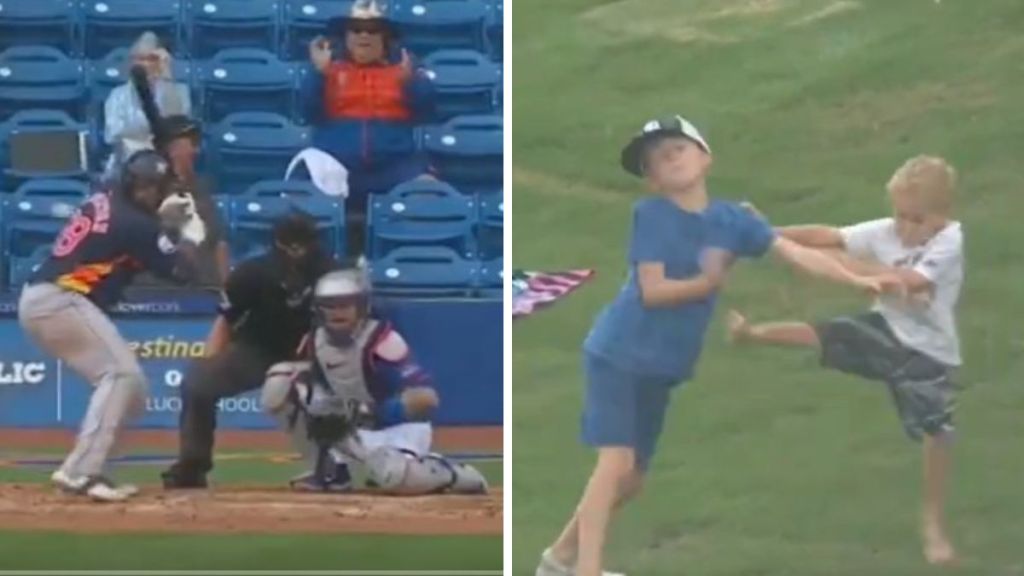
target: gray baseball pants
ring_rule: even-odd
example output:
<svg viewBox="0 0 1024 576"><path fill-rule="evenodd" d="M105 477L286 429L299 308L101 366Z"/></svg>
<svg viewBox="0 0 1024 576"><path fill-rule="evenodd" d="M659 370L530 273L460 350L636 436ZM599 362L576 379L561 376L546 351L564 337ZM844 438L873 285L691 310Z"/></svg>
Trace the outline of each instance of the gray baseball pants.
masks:
<svg viewBox="0 0 1024 576"><path fill-rule="evenodd" d="M71 477L102 475L108 459L114 450L121 431L126 423L142 413L147 392L145 377L135 355L107 315L86 297L50 283L43 283L24 287L19 302L18 313L20 325L43 351L61 360L95 388L74 447L60 468Z"/></svg>

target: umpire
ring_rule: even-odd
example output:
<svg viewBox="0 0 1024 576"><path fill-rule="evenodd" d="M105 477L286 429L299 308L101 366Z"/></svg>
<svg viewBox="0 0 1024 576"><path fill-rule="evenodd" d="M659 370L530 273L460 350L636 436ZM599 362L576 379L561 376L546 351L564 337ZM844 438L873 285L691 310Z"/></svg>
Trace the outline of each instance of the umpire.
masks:
<svg viewBox="0 0 1024 576"><path fill-rule="evenodd" d="M310 330L312 289L319 277L336 266L320 247L314 223L305 216L291 213L274 223L274 247L265 254L242 262L228 275L219 312L207 341L205 357L194 362L189 368L181 386L182 404L179 434L179 454L177 462L160 475L166 489L207 487L206 475L213 468L212 457L218 400L258 388L263 384L267 370L276 363L294 359L305 333Z"/></svg>

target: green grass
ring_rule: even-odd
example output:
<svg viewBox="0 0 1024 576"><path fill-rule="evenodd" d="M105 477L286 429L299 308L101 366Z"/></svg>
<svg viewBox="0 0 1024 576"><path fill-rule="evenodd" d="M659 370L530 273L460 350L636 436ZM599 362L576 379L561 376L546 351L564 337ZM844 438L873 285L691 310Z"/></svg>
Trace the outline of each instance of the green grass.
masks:
<svg viewBox="0 0 1024 576"><path fill-rule="evenodd" d="M392 536L370 535L167 535L135 534L110 536L47 532L24 532L0 531L0 570L310 570L500 570L502 563L502 538L494 536ZM218 463L214 478L219 486L234 483L280 485L299 470L298 464L278 464L262 460L231 460ZM125 465L116 470L118 480L154 484L163 466ZM50 469L1 468L0 482L43 482L47 477ZM478 466L494 486L501 486L501 462L484 462Z"/></svg>
<svg viewBox="0 0 1024 576"><path fill-rule="evenodd" d="M884 183L903 159L921 152L945 155L960 171L969 268L960 319L966 358L949 516L964 565L950 574L1024 576L1021 414L1024 407L1024 343L1018 318L1024 307L1024 270L1019 219L1024 207L1021 143L1024 139L1024 5L1017 0L957 1L697 0L517 0L513 17L514 266L534 269L596 267L597 280L552 309L516 324L513 337L513 565L516 575L531 574L540 549L554 537L577 500L594 459L576 440L582 389L579 346L597 310L614 296L622 280L631 203L643 189L618 169L618 149L645 120L678 111L699 124L715 152L711 192L724 198L753 200L777 223L856 221L885 215ZM722 342L720 321L715 323L696 379L676 394L646 493L617 519L608 557L610 567L640 574L798 576L932 573L920 557L916 532L920 455L902 435L885 390L818 369L813 358L794 352L728 349ZM731 279L720 308L739 307L758 319L786 317L812 319L857 309L865 303L845 291L797 277L769 261L741 265ZM849 7L815 19L821 10L837 4Z"/></svg>

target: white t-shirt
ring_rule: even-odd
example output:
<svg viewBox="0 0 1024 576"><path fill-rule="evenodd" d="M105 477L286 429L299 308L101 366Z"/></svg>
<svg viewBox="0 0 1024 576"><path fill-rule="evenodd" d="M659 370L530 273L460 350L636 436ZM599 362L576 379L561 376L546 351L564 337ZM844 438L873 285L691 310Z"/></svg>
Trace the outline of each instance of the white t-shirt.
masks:
<svg viewBox="0 0 1024 576"><path fill-rule="evenodd" d="M964 275L963 237L960 223L952 221L925 244L917 247L906 247L898 237L894 218L884 218L842 228L841 232L847 252L854 257L873 260L890 267L911 269L930 280L934 288L929 300L905 300L895 295L882 295L872 307L887 320L898 339L905 345L950 366L959 366L962 362L955 318L955 309L960 293Z"/></svg>

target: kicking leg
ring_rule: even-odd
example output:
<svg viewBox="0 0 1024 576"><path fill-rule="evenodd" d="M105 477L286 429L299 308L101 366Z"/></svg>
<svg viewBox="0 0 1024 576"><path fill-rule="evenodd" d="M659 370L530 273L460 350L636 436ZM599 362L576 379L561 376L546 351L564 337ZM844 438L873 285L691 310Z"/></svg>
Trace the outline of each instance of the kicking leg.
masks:
<svg viewBox="0 0 1024 576"><path fill-rule="evenodd" d="M734 343L748 342L782 346L819 348L821 345L818 334L814 327L810 324L797 322L781 322L757 324L751 324L743 315L736 311L729 311L727 319L727 325L729 340Z"/></svg>

